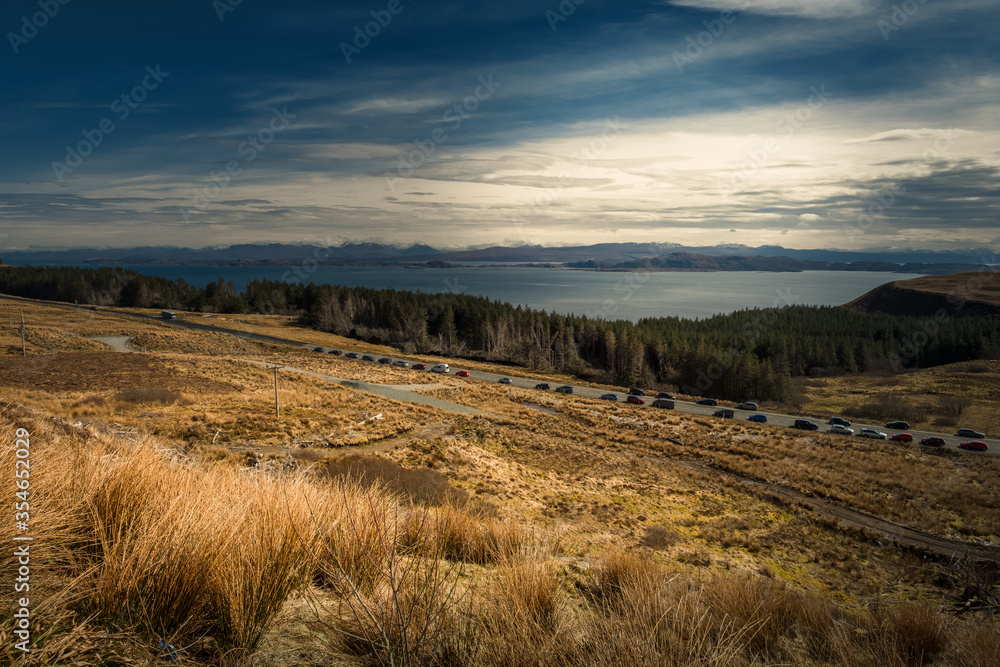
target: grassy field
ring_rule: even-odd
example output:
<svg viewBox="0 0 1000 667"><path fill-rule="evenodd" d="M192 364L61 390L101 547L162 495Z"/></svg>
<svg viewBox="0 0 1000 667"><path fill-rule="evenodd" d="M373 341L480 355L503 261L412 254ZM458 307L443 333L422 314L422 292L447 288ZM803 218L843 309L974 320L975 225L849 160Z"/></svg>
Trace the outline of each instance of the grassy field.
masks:
<svg viewBox="0 0 1000 667"><path fill-rule="evenodd" d="M994 665L1000 652L997 618L1000 576L995 567L956 562L901 548L878 536L850 530L728 478L697 471L690 464L707 464L827 498L942 536L995 545L1000 539L997 459L928 453L888 443L852 441L530 390L422 374L112 315L26 304L30 355L22 360L16 328L22 304L0 303L0 437L5 469L14 471L15 429L30 431L32 452L32 591L37 647L24 663L101 664L551 665L688 664ZM916 404L945 396L942 382L966 376L953 397L973 397L958 419L985 423L997 364L982 370L958 367L890 378L826 379L809 388L811 410L842 412L865 406L883 393L905 395ZM491 417L471 417L380 397L295 373L279 374L280 419L274 416L273 374L249 359L393 385L427 381L424 393L485 410ZM241 318L238 327L330 347L362 347L264 316ZM143 353L121 355L87 339L103 335L130 335ZM0 630L0 662L15 658L9 617ZM9 554L0 561L5 582L17 563ZM16 488L9 484L0 493L12 505ZM15 527L1 529L11 545Z"/></svg>

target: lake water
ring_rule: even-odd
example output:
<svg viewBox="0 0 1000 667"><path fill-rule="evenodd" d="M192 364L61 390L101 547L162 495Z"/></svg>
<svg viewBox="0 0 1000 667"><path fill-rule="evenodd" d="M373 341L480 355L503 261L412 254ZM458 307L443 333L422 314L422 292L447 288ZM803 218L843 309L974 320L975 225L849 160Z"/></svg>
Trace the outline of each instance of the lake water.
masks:
<svg viewBox="0 0 1000 667"><path fill-rule="evenodd" d="M916 277L912 274L878 272L812 271L793 273L761 272L666 272L632 273L583 271L561 268L514 267L496 268L485 267L409 269L393 266L366 267L316 267L311 272L298 267L304 282L409 290L438 293L449 292L483 296L497 300L555 312L634 321L644 317L677 316L694 319L748 308L790 305L837 305L845 303L886 282ZM141 273L174 279L180 277L189 283L201 287L222 277L231 282L241 292L249 279L299 280L292 267L160 266L128 266Z"/></svg>

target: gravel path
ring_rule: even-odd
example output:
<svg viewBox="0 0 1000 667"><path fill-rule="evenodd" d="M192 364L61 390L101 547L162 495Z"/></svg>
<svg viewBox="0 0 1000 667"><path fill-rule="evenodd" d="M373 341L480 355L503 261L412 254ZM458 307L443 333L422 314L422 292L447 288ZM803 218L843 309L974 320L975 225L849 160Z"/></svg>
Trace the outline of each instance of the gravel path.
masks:
<svg viewBox="0 0 1000 667"><path fill-rule="evenodd" d="M96 337L90 339L106 345L116 352L134 352L134 349L130 345L131 341L131 337L127 336L108 336L104 337Z"/></svg>

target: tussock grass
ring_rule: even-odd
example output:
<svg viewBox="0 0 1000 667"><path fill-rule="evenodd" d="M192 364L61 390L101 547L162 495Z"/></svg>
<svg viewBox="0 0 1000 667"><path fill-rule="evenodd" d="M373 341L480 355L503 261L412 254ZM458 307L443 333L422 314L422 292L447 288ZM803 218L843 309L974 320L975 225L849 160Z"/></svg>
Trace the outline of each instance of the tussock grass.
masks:
<svg viewBox="0 0 1000 667"><path fill-rule="evenodd" d="M482 565L493 564L522 559L541 552L546 548L533 531L521 525L491 517L479 516L467 507L448 504L441 507L411 514L403 527L401 535L401 546L420 554L440 553L441 557L454 561Z"/></svg>
<svg viewBox="0 0 1000 667"><path fill-rule="evenodd" d="M150 403L167 404L171 404L179 402L183 398L180 393L167 389L148 387L130 387L117 392L114 396L114 400L123 403L146 404Z"/></svg>

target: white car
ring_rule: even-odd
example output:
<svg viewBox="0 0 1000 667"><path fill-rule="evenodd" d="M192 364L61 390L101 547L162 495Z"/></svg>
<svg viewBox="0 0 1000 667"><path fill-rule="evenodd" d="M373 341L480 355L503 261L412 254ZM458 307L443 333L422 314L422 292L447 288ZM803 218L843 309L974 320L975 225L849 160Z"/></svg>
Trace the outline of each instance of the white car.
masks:
<svg viewBox="0 0 1000 667"><path fill-rule="evenodd" d="M873 428L862 428L858 434L859 437L871 438L872 439L886 440L888 436L886 433L877 430Z"/></svg>
<svg viewBox="0 0 1000 667"><path fill-rule="evenodd" d="M430 370L433 372L445 374L449 373L450 368L448 364L443 363L441 364L437 364L433 366Z"/></svg>
<svg viewBox="0 0 1000 667"><path fill-rule="evenodd" d="M832 434L850 435L854 435L854 430L848 427L839 424L835 424L831 426L828 432Z"/></svg>

